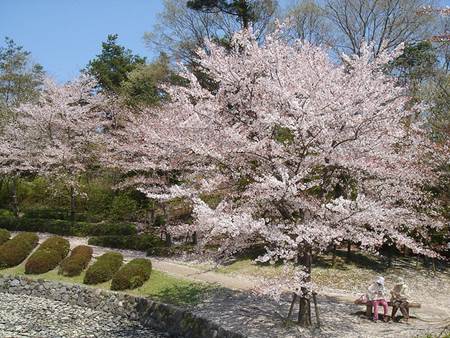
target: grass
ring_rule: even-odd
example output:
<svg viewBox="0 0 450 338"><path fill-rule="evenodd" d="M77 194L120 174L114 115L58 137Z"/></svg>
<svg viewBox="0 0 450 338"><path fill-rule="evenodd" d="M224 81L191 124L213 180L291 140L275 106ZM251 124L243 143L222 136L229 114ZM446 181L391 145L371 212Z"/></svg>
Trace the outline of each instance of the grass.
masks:
<svg viewBox="0 0 450 338"><path fill-rule="evenodd" d="M211 284L194 282L174 277L160 271L153 270L149 280L142 286L136 289L123 291L123 292L134 295L143 297L147 297L167 303L178 305L194 305L198 303L207 295L217 289L217 286ZM0 270L0 275L25 276L32 279L41 279L77 284L82 284L85 272L83 271L80 276L70 277L63 276L58 274L58 268L43 274L37 275L25 275L25 264L23 263L15 267ZM110 290L110 281L92 286L88 286L106 290Z"/></svg>

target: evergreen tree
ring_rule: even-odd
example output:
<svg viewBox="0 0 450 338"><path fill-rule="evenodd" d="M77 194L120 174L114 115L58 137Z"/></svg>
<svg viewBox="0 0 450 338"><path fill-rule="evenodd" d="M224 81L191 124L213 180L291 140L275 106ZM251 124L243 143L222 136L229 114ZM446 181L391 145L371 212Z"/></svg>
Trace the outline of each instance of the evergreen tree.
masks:
<svg viewBox="0 0 450 338"><path fill-rule="evenodd" d="M100 88L104 91L117 94L120 94L122 83L128 79L128 74L141 65L145 65L145 58L133 54L131 50L117 44L118 34L113 34L107 36L107 41L102 43L102 52L90 61L86 69L87 73L95 77L99 84Z"/></svg>
<svg viewBox="0 0 450 338"><path fill-rule="evenodd" d="M24 102L30 102L36 100L39 94L39 87L41 86L44 73L42 65L36 64L32 64L30 60L30 52L24 50L22 46L18 46L12 39L5 37L5 47L0 47L0 123L13 116L13 108Z"/></svg>

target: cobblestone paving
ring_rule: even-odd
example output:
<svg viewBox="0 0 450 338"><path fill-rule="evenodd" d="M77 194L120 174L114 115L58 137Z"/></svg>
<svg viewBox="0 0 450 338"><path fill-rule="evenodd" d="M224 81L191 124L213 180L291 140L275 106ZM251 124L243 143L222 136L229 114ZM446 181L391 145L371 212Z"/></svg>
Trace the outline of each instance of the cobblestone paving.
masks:
<svg viewBox="0 0 450 338"><path fill-rule="evenodd" d="M94 310L47 299L23 295L16 295L5 293L0 293L0 337L49 337L53 338L62 337L81 337L85 338L92 337L116 338L135 337L157 338L168 337L167 335L142 327L137 321L133 321L104 312Z"/></svg>

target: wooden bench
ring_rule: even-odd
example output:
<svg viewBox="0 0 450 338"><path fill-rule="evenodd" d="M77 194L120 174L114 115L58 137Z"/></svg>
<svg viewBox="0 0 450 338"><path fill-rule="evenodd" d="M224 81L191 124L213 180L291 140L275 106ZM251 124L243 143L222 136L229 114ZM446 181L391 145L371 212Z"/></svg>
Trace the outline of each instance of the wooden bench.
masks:
<svg viewBox="0 0 450 338"><path fill-rule="evenodd" d="M373 317L372 316L372 310L373 306L371 302L363 302L359 299L354 302L354 303L358 305L365 305L366 307L366 316L369 318ZM409 302L406 308L409 316L409 309L412 308L421 308L421 303ZM388 301L388 306L391 306L392 308L392 302Z"/></svg>

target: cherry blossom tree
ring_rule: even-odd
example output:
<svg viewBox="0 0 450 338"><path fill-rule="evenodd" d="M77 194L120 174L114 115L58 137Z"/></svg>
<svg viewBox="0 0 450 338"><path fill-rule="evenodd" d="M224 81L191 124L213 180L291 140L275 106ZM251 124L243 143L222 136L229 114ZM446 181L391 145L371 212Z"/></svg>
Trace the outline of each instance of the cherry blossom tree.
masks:
<svg viewBox="0 0 450 338"><path fill-rule="evenodd" d="M75 80L64 85L58 85L47 77L44 81L43 89L39 100L35 103L24 104L17 108L17 119L6 126L0 141L0 161L2 165L2 173L13 173L18 174L26 172L39 174L63 181L69 189L71 198L71 216L74 217L75 205L79 175L87 170L95 157L102 140L101 129L101 122L104 117L103 103L106 99L101 95L94 92L95 82L87 76L81 76Z"/></svg>
<svg viewBox="0 0 450 338"><path fill-rule="evenodd" d="M198 232L200 245L211 243L220 245L219 255L233 254L258 242L265 243L266 253L257 259L262 262L284 261L286 266L279 278L268 281L265 290L275 297L287 289L300 296L300 323L310 325L310 296L314 286L310 276L312 253L324 251L331 245L350 240L359 244L362 249L375 250L388 240L409 247L416 253L432 256L437 255L422 244L428 229L442 226L436 218L435 205L422 187L435 179L436 175L429 164L438 160L433 156L433 146L423 134L417 112L419 107L412 107L404 89L383 71L384 65L401 51L382 52L374 59L370 46L364 45L359 56L343 56L344 63L338 65L328 56L327 51L304 42L287 43L283 41L281 30L269 35L262 46L249 31L243 31L235 36L230 51L210 43L206 51L199 51L199 62L218 85L217 91L211 92L201 87L194 75L186 69L183 76L190 81L188 86L166 88L172 99L170 103L160 108L135 116L116 142L116 154L128 170L150 172L178 170L182 176L178 183L165 186L148 182L141 189L151 197L170 198L180 196L191 198L194 203L195 224L188 226ZM200 194L225 188L228 192L217 208L211 208L199 198Z"/></svg>

